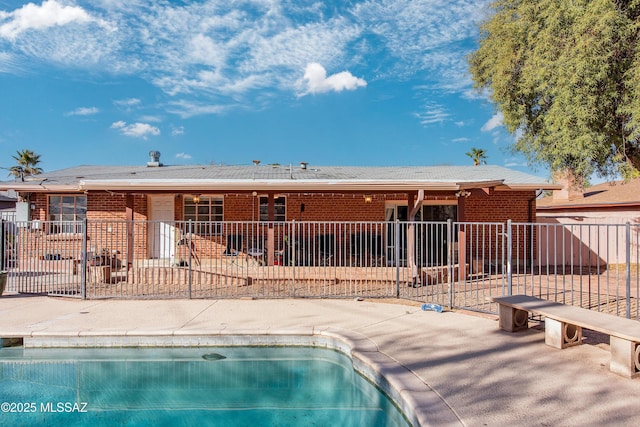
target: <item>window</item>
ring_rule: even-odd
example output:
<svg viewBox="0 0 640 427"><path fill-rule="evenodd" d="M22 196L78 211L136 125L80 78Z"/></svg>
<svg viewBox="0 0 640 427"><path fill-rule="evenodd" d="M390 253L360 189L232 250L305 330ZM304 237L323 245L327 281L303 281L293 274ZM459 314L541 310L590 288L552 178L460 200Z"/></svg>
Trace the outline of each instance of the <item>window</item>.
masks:
<svg viewBox="0 0 640 427"><path fill-rule="evenodd" d="M221 223L223 220L223 197L218 197L209 196L205 197L200 197L194 200L194 197L184 197L184 213L183 217L184 221L193 221L192 229L187 231L200 235L208 236L220 234Z"/></svg>
<svg viewBox="0 0 640 427"><path fill-rule="evenodd" d="M446 221L450 219L456 222L457 218L457 205L426 205L422 207L422 216L424 221Z"/></svg>
<svg viewBox="0 0 640 427"><path fill-rule="evenodd" d="M286 219L286 203L285 197L275 197L274 202L275 212L274 221L279 222L284 222ZM264 196L261 196L259 210L260 208L260 221L268 221L268 197Z"/></svg>
<svg viewBox="0 0 640 427"><path fill-rule="evenodd" d="M68 233L78 233L82 231L82 225L80 222L86 219L87 206L87 198L83 195L59 195L55 196L49 196L48 203L48 221L50 221L48 229L49 234Z"/></svg>

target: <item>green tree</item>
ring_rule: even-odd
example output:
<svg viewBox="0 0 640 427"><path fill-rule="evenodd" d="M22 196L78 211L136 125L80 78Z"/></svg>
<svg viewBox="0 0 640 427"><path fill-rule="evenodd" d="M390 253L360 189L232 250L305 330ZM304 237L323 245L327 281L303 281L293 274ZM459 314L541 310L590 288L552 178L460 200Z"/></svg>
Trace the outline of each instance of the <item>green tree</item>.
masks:
<svg viewBox="0 0 640 427"><path fill-rule="evenodd" d="M482 149L472 148L470 152L464 153L468 156L473 160L474 164L474 166L478 166L482 164L486 164L487 155L486 154L486 150Z"/></svg>
<svg viewBox="0 0 640 427"><path fill-rule="evenodd" d="M17 151L17 155L12 157L17 161L17 165L13 166L9 169L9 175L20 179L24 182L24 177L28 176L41 174L44 171L38 165L40 161L40 155L39 155L32 151L27 149Z"/></svg>
<svg viewBox="0 0 640 427"><path fill-rule="evenodd" d="M525 154L530 163L547 164L554 171L569 169L578 177L587 178L594 171L605 177L620 173L627 177L637 175L640 167L640 0L497 0L491 5L492 15L482 26L478 50L469 56L470 69L476 88L487 92L504 117L503 124L516 138L514 149Z"/></svg>

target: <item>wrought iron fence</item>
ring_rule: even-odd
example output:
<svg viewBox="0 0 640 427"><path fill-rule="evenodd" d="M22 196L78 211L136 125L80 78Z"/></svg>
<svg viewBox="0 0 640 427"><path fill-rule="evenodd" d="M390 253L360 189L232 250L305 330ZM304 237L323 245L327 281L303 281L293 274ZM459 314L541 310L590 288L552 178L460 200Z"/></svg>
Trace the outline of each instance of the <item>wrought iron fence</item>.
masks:
<svg viewBox="0 0 640 427"><path fill-rule="evenodd" d="M67 223L2 221L0 267L8 272L8 290L85 298L359 298L402 298L460 308L495 313L494 296L522 293L640 320L637 301L640 281L638 244L640 235L640 226L636 224L608 225L520 223L405 222L218 222L90 221Z"/></svg>

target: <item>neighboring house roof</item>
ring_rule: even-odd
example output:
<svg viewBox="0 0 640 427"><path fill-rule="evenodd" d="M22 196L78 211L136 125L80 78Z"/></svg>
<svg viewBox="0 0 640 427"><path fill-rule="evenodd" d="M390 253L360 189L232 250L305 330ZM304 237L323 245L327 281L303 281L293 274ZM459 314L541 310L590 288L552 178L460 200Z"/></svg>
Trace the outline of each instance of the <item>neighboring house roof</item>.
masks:
<svg viewBox="0 0 640 427"><path fill-rule="evenodd" d="M552 196L545 197L537 201L536 205L538 210L580 209L597 208L626 207L636 207L640 206L640 179L635 179L626 182L622 181L607 182L590 187L585 190L583 197L567 200L554 200Z"/></svg>
<svg viewBox="0 0 640 427"><path fill-rule="evenodd" d="M0 194L0 210L4 213L8 211L15 212L16 208L16 206L17 198L5 195L6 194Z"/></svg>
<svg viewBox="0 0 640 427"><path fill-rule="evenodd" d="M41 192L102 190L135 192L162 191L251 191L255 190L290 191L362 191L455 190L494 187L500 190L523 190L554 189L559 187L532 175L497 166L414 166L380 167L318 166L254 165L227 166L223 165L192 165L168 166L80 166L46 173L28 178L23 181L6 181L0 183L0 189L14 189L18 191Z"/></svg>

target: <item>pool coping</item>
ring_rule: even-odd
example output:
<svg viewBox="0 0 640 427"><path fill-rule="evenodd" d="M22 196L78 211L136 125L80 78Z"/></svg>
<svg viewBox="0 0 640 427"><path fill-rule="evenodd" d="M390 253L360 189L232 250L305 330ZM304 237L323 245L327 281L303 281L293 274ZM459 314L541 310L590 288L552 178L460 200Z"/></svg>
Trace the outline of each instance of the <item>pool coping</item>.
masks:
<svg viewBox="0 0 640 427"><path fill-rule="evenodd" d="M186 330L163 331L159 330L118 332L114 331L86 331L52 332L34 331L21 337L25 348L68 347L177 347L222 346L306 346L326 348L338 351L351 358L354 369L364 377L379 387L400 409L411 424L415 426L460 426L464 425L460 418L441 396L409 369L388 355L383 353L371 339L364 335L353 331L328 327L321 330L304 328L260 331L252 330L222 330L218 332Z"/></svg>

